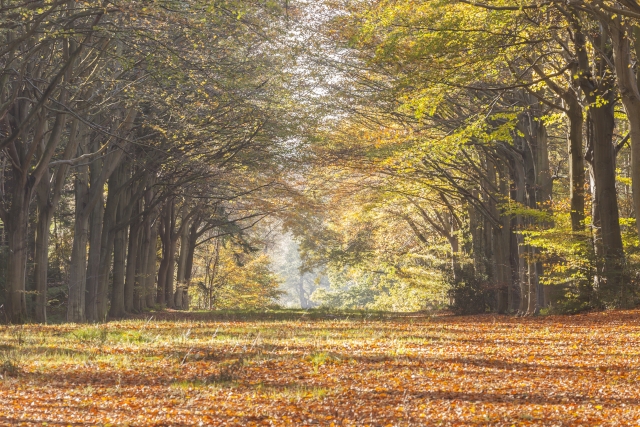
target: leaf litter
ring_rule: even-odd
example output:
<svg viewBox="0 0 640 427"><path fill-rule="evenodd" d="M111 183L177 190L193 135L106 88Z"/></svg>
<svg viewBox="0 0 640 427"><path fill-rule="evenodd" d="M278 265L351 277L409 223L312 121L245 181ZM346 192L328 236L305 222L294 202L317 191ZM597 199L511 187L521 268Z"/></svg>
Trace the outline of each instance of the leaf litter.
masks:
<svg viewBox="0 0 640 427"><path fill-rule="evenodd" d="M315 425L329 426L512 425L636 425L640 423L640 310L529 318L488 315L464 317L415 315L378 320L319 319L279 320L249 319L241 321L204 320L187 313L170 320L112 322L104 325L43 325L7 326L0 329L0 423L15 425Z"/></svg>

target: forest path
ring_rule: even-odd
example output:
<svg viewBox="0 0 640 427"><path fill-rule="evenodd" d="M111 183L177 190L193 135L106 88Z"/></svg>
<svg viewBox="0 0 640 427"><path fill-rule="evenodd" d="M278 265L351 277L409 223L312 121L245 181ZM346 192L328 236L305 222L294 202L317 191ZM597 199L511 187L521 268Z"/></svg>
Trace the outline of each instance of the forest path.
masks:
<svg viewBox="0 0 640 427"><path fill-rule="evenodd" d="M36 425L112 424L117 425L397 425L637 425L640 421L640 310L529 318L516 318L492 315L462 317L414 315L371 318L328 318L260 319L255 312L226 312L228 319L211 319L222 313L150 313L145 320L134 319L94 326L64 324L2 327L0 336L3 355L0 385L0 423ZM301 315L303 311L285 310L279 314Z"/></svg>

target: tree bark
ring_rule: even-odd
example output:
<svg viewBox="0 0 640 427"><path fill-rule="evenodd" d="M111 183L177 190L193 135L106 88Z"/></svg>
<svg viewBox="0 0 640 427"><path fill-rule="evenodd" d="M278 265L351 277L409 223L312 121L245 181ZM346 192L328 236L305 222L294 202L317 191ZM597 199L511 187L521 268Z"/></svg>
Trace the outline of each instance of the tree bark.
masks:
<svg viewBox="0 0 640 427"><path fill-rule="evenodd" d="M570 192L570 199L571 209L570 214L571 218L572 232L583 231L585 227L585 194L584 190L585 182L585 170L583 152L583 127L584 121L582 108L576 99L572 99L572 101L567 103L568 109L569 131L567 135L568 142L569 162Z"/></svg>
<svg viewBox="0 0 640 427"><path fill-rule="evenodd" d="M640 70L633 71L633 62L631 52L630 32L634 34L634 48L637 59L640 52L640 28L637 24L632 26L618 19L608 19L603 25L609 25L612 38L614 63L620 96L626 111L630 129L631 155L630 171L632 182L632 195L636 221L636 231L640 237L640 89Z"/></svg>
<svg viewBox="0 0 640 427"><path fill-rule="evenodd" d="M147 260L147 264L145 282L146 303L147 307L153 307L156 302L156 293L155 289L156 279L157 250L158 232L158 220L157 218L150 227L149 247L144 248L148 250Z"/></svg>
<svg viewBox="0 0 640 427"><path fill-rule="evenodd" d="M614 110L616 98L616 81L610 66L612 60L616 60L612 51L612 44L617 42L616 38L609 40L609 32L602 26L600 31L593 34L592 42L600 51L594 58L593 67L589 60L585 37L579 20L575 19L571 21L574 30L574 40L578 62L577 79L589 104L588 116L590 120L587 126L592 152L591 161L595 187L594 192L597 203L597 214L599 218L602 241L603 269L603 280L599 284L598 294L603 305L617 305L621 303L624 284L623 271L625 257L620 231L615 168L615 150L613 144L613 132L615 124Z"/></svg>
<svg viewBox="0 0 640 427"><path fill-rule="evenodd" d="M86 278L87 264L88 222L88 217L85 212L88 200L89 186L89 175L88 166L82 166L78 168L75 187L76 189L76 210L74 228L74 234L69 273L67 319L68 322L79 323L85 321Z"/></svg>
<svg viewBox="0 0 640 427"><path fill-rule="evenodd" d="M98 199L90 215L89 222L89 251L86 278L86 282L87 294L85 303L86 307L86 317L88 322L96 322L100 320L98 313L98 295L99 291L100 263L102 248L102 230L105 210L104 197L104 193L97 188L100 184L98 180L102 169L101 161L95 161L90 164L91 187L100 192Z"/></svg>
<svg viewBox="0 0 640 427"><path fill-rule="evenodd" d="M146 290L146 279L148 264L148 260L150 240L150 224L151 220L148 217L143 220L141 224L137 258L138 258L136 268L134 294L134 310L140 312L147 308Z"/></svg>
<svg viewBox="0 0 640 427"><path fill-rule="evenodd" d="M125 270L126 245L125 240L126 228L121 228L115 231L114 242L113 283L112 282L111 304L109 316L113 318L122 318L125 314L124 290ZM124 204L126 201L126 196L125 192L120 192L118 206L116 213L116 224L122 222L124 214Z"/></svg>
<svg viewBox="0 0 640 427"><path fill-rule="evenodd" d="M140 239L140 222L136 219L131 224L129 228L128 248L127 257L126 274L124 291L125 305L125 311L130 314L134 309L134 300L136 276L136 271L138 262ZM133 213L137 214L139 211L139 201L132 201L136 206L134 209Z"/></svg>
<svg viewBox="0 0 640 427"><path fill-rule="evenodd" d="M611 302L620 296L623 284L623 276L624 254L620 228L616 184L615 161L615 153L613 143L613 133L615 121L614 116L614 103L612 99L607 103L603 105L591 105L590 112L592 119L593 145L593 169L596 186L595 190L601 230L603 255L604 262L603 267L603 275L606 281L602 285L601 293L603 297Z"/></svg>
<svg viewBox="0 0 640 427"><path fill-rule="evenodd" d="M159 233L162 245L162 257L158 271L157 300L158 304L162 306L166 306L166 295L167 275L169 263L169 258L171 235L172 208L173 200L171 200L165 203L161 217L160 229Z"/></svg>
<svg viewBox="0 0 640 427"><path fill-rule="evenodd" d="M101 321L105 320L107 315L109 299L108 292L109 274L111 270L115 239L115 233L113 229L116 219L116 215L120 199L117 191L122 180L121 176L122 168L118 168L110 177L108 181L108 186L107 199L104 212L101 236L100 257L97 294L96 297L96 320Z"/></svg>
<svg viewBox="0 0 640 427"><path fill-rule="evenodd" d="M34 259L35 267L34 276L36 294L35 303L35 320L39 323L47 323L47 318L48 258L50 234L50 227L54 209L49 200L50 186L50 182L48 176L44 176L38 186L37 191L37 205L38 207L36 229L36 241Z"/></svg>
<svg viewBox="0 0 640 427"><path fill-rule="evenodd" d="M8 248L7 273L6 284L7 282L6 309L8 320L13 323L21 323L26 320L27 314L26 308L25 289L27 254L28 205L31 197L31 191L23 179L21 171L14 171L14 180L12 187L11 207L7 214L5 231L7 235Z"/></svg>
<svg viewBox="0 0 640 427"><path fill-rule="evenodd" d="M113 283L111 289L111 307L109 310L109 316L117 319L125 315L124 302L124 278L125 256L126 252L125 245L125 229L121 228L115 232L113 243ZM124 194L120 194L119 199L118 208L116 212L116 223L121 222L124 209Z"/></svg>
<svg viewBox="0 0 640 427"><path fill-rule="evenodd" d="M182 285L185 283L186 271L186 265L188 256L189 248L189 228L184 227L179 237L180 245L180 249L177 266L176 281L178 285Z"/></svg>
<svg viewBox="0 0 640 427"><path fill-rule="evenodd" d="M548 135L545 127L541 120L535 120L535 146L536 182L535 180L537 195L536 200L540 210L548 213L551 218L553 211L552 198L553 180L550 168L548 149ZM549 302L549 287L540 280L539 279L544 276L544 265L539 259L536 271L538 275L538 288L536 293L537 297L538 310L548 306ZM539 226L546 229L553 225L545 219L539 222Z"/></svg>

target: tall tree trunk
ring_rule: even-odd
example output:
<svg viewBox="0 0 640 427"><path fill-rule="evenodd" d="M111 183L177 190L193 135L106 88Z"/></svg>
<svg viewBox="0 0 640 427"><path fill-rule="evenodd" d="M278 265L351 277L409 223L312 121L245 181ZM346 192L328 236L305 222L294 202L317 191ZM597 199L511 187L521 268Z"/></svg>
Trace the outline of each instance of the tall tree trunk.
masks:
<svg viewBox="0 0 640 427"><path fill-rule="evenodd" d="M179 237L180 244L180 248L177 266L176 281L179 286L184 284L186 275L186 264L188 256L189 248L189 228L184 227Z"/></svg>
<svg viewBox="0 0 640 427"><path fill-rule="evenodd" d="M148 266L147 258L149 254L150 236L150 221L148 218L143 221L140 231L136 268L134 294L134 310L140 312L147 308L146 301L146 273Z"/></svg>
<svg viewBox="0 0 640 427"><path fill-rule="evenodd" d="M38 185L37 190L37 204L38 208L36 230L36 242L34 259L35 265L35 278L34 276L36 294L35 303L35 320L39 323L47 323L47 298L48 258L50 234L50 227L54 209L49 200L50 186L49 176L45 176Z"/></svg>
<svg viewBox="0 0 640 427"><path fill-rule="evenodd" d="M167 268L165 290L165 302L168 308L175 308L174 294L175 290L174 289L175 258L177 243L178 239L176 238L174 239L170 239L170 242L167 255L168 255Z"/></svg>
<svg viewBox="0 0 640 427"><path fill-rule="evenodd" d="M528 300L527 315L531 316L538 313L539 310L537 293L539 288L539 278L536 269L538 264L535 260L536 256L536 249L534 246L528 245L528 260L527 264L528 268Z"/></svg>
<svg viewBox="0 0 640 427"><path fill-rule="evenodd" d="M158 219L156 219L150 228L149 246L144 248L148 250L145 284L146 292L146 303L147 307L153 307L156 302L156 296L157 292L155 291L156 277L157 252L158 230Z"/></svg>
<svg viewBox="0 0 640 427"><path fill-rule="evenodd" d="M613 142L613 133L615 121L613 99L609 99L608 103L591 105L590 110L593 141L593 166L594 178L596 185L595 189L601 230L603 255L604 262L603 274L605 281L601 286L599 292L606 303L613 303L620 298L623 285L624 252L619 221L619 216L616 186L615 157Z"/></svg>
<svg viewBox="0 0 640 427"><path fill-rule="evenodd" d="M78 168L76 180L76 211L74 227L74 234L69 274L69 281L68 285L69 291L67 313L67 321L77 323L85 321L86 278L87 265L88 221L88 217L85 213L85 208L88 202L89 184L89 175L88 166L82 166Z"/></svg>
<svg viewBox="0 0 640 427"><path fill-rule="evenodd" d="M96 299L96 313L97 321L105 320L107 315L109 299L108 296L108 290L109 278L112 265L112 260L114 248L115 234L113 228L115 224L117 211L120 198L117 191L120 186L121 180L121 168L118 168L110 177L108 181L107 198L104 212L101 236L100 257L99 267L98 284Z"/></svg>
<svg viewBox="0 0 640 427"><path fill-rule="evenodd" d="M508 306L508 284L504 278L504 271L506 266L504 264L505 251L501 225L502 220L501 215L501 210L498 206L494 197L500 198L503 190L501 182L501 167L500 162L488 157L487 158L487 191L489 192L488 203L488 208L492 217L496 219L498 223L490 226L491 231L488 236L488 243L491 248L490 257L491 262L490 269L492 271L490 279L496 287L495 310L500 313L505 313Z"/></svg>
<svg viewBox="0 0 640 427"><path fill-rule="evenodd" d="M25 291L27 255L28 208L31 195L31 190L21 178L22 173L14 172L14 180L12 187L11 207L7 214L6 226L5 231L7 235L8 248L7 273L6 281L7 285L6 310L8 320L14 323L21 323L27 318Z"/></svg>
<svg viewBox="0 0 640 427"><path fill-rule="evenodd" d="M572 232L583 231L585 226L584 222L585 216L585 195L584 191L585 181L585 170L583 152L583 127L584 121L582 108L576 98L572 102L567 102L568 106L569 131L567 137L568 141L569 163L570 191L570 210Z"/></svg>
<svg viewBox="0 0 640 427"><path fill-rule="evenodd" d="M187 284L190 284L193 271L193 264L194 260L195 250L197 246L198 234L198 229L200 225L200 217L194 219L191 225L189 233L188 242L188 250L187 257L185 265L185 275L184 279Z"/></svg>
<svg viewBox="0 0 640 427"><path fill-rule="evenodd" d="M589 104L587 132L592 150L591 162L595 186L595 195L602 239L603 278L598 285L598 293L601 303L605 305L619 305L623 300L624 274L623 270L625 260L619 222L618 202L616 188L615 151L613 144L613 132L615 124L614 110L617 94L615 77L610 67L611 61L619 61L621 57L615 58L612 48L620 41L618 37L606 29L606 24L601 26L598 31L592 33L590 42L600 50L594 57L592 65L589 60L586 38L582 32L581 21L576 18L571 21L574 31L574 40L578 65L576 77ZM627 82L624 78L622 90L626 90L624 86ZM608 38L613 34L613 39Z"/></svg>
<svg viewBox="0 0 640 427"><path fill-rule="evenodd" d="M188 246L187 257L186 257L184 278L185 284L185 295L183 299L183 308L188 310L190 303L190 296L189 291L191 284L191 279L193 271L193 264L195 252L197 245L198 235L198 231L200 224L199 214L192 222L188 236L187 244Z"/></svg>
<svg viewBox="0 0 640 427"><path fill-rule="evenodd" d="M602 259L603 253L599 203L598 192L596 191L597 185L595 179L593 163L593 144L590 132L591 127L590 122L591 120L588 114L587 127L587 148L585 158L587 162L589 176L591 199L591 243L593 250L595 273L593 276L593 282L588 284L584 290L586 294L593 295L593 291L599 288L602 275Z"/></svg>
<svg viewBox="0 0 640 427"><path fill-rule="evenodd" d="M483 230L482 232L483 219L482 215L478 212L476 207L471 203L468 204L470 230L472 239L472 248L473 270L476 275L480 275L484 273L484 266L482 261L483 257L482 255L484 250L483 245ZM472 199L479 202L479 192L475 188L472 193Z"/></svg>
<svg viewBox="0 0 640 427"><path fill-rule="evenodd" d="M44 172L40 182L36 185L38 209L36 229L35 266L35 277L36 301L35 314L37 322L46 323L48 264L50 229L51 222L61 196L69 166L64 164L59 166L54 175L53 186L51 184L51 179L48 168ZM76 152L79 140L77 133L80 121L76 119L71 122L68 139L63 156L63 160L70 160ZM52 138L59 138L60 134L55 134ZM56 130L61 134L62 128Z"/></svg>
<svg viewBox="0 0 640 427"><path fill-rule="evenodd" d="M140 222L136 219L131 224L129 228L128 249L125 284L124 291L125 311L129 313L133 312L134 306L134 296L135 290L136 272L139 252L138 249L140 242ZM139 202L133 201L136 206L133 213L135 214L139 213Z"/></svg>
<svg viewBox="0 0 640 427"><path fill-rule="evenodd" d="M610 26L610 32L612 36L614 62L621 100L625 108L630 129L631 155L630 173L632 181L632 195L636 221L636 231L640 237L640 70L636 69L635 74L632 66L633 62L631 53L632 49L629 34L634 33L634 48L637 60L640 56L640 27L634 24L632 29L625 21L618 18L609 20L603 24ZM625 300L622 304L627 305L630 301Z"/></svg>
<svg viewBox="0 0 640 427"><path fill-rule="evenodd" d="M536 180L535 182L537 195L536 200L540 210L548 213L551 218L553 212L552 199L553 180L550 166L548 150L548 137L546 129L542 121L539 119L535 121L535 146ZM549 302L549 288L539 279L544 276L544 265L539 259L536 271L538 275L537 303L539 309L547 307ZM548 220L544 219L538 223L543 228L550 228L552 225Z"/></svg>
<svg viewBox="0 0 640 427"><path fill-rule="evenodd" d="M111 305L109 313L110 317L115 318L122 318L125 314L124 288L125 272L126 242L125 241L126 228L123 227L115 231L114 242L113 280L111 298ZM116 211L116 224L121 223L124 215L124 204L126 200L126 196L125 192L120 192L118 207Z"/></svg>
<svg viewBox="0 0 640 427"><path fill-rule="evenodd" d="M180 247L177 265L175 301L174 301L176 308L183 308L183 294L186 287L186 266L189 249L189 227L182 227L182 231L179 236Z"/></svg>
<svg viewBox="0 0 640 427"><path fill-rule="evenodd" d="M99 197L90 215L89 222L89 251L86 278L86 284L87 292L85 304L86 306L86 317L89 322L96 322L100 320L98 313L98 301L100 269L100 262L102 250L102 232L105 210L104 197L104 193L97 188L100 185L98 181L102 168L101 162L97 161L90 164L91 187L100 192Z"/></svg>
<svg viewBox="0 0 640 427"><path fill-rule="evenodd" d="M158 304L162 306L166 306L166 301L167 275L169 263L169 257L171 237L171 213L173 201L171 200L166 203L163 209L159 233L162 245L162 257L158 271L157 300Z"/></svg>
<svg viewBox="0 0 640 427"><path fill-rule="evenodd" d="M512 268L514 271L514 279L518 286L518 294L519 304L514 308L520 315L524 315L527 311L527 305L526 266L526 248L524 236L522 232L524 229L524 219L521 213L518 212L512 219L512 230L513 230L511 243L512 261ZM512 192L512 200L519 206L525 206L525 172L523 159L515 156L512 163L514 174ZM523 152L526 145L526 141L519 137L519 150Z"/></svg>
<svg viewBox="0 0 640 427"><path fill-rule="evenodd" d="M500 252L501 280L503 284L503 293L504 305L503 310L505 313L510 309L513 299L513 286L510 255L511 251L510 246L511 220L508 206L503 206L500 210L500 218L501 226L499 234L501 248ZM502 158L498 168L499 176L499 186L502 203L506 203L510 200L509 189L509 169L507 164Z"/></svg>

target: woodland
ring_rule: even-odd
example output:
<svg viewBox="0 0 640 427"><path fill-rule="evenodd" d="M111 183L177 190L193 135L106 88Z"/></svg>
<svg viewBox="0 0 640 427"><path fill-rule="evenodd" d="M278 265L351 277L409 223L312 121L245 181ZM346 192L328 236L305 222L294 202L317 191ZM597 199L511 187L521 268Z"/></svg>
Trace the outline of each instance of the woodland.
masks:
<svg viewBox="0 0 640 427"><path fill-rule="evenodd" d="M640 275L640 3L629 0L0 0L0 422L33 424L168 425L430 425L635 425L640 418L637 395Z"/></svg>

